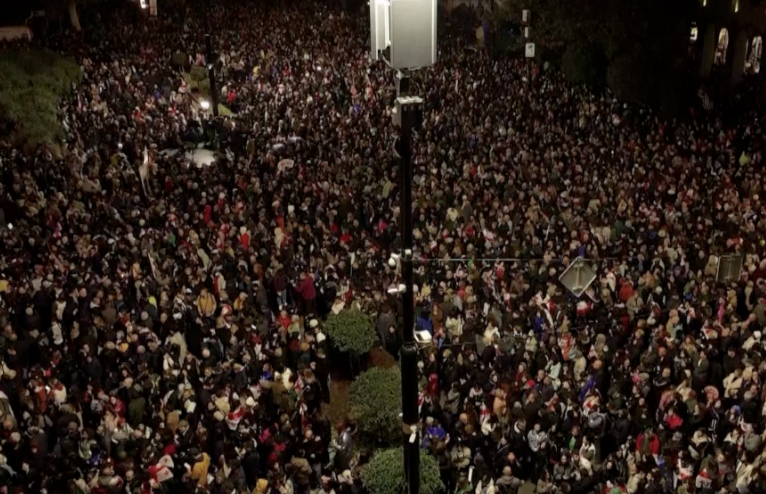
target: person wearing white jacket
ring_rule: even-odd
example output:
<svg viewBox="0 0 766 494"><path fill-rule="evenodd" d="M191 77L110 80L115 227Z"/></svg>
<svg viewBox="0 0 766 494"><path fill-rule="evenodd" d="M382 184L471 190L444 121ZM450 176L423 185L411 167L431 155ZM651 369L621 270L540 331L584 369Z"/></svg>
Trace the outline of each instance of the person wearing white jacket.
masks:
<svg viewBox="0 0 766 494"><path fill-rule="evenodd" d="M754 484L758 469L761 462L761 458L759 455L752 464L741 461L738 463L736 471L736 488L739 493L744 494L750 492L750 487Z"/></svg>
<svg viewBox="0 0 766 494"><path fill-rule="evenodd" d="M527 437L528 444L531 450L536 454L537 454L545 450L547 446L547 442L548 438L547 433L541 430L541 425L537 422L532 429L528 432Z"/></svg>

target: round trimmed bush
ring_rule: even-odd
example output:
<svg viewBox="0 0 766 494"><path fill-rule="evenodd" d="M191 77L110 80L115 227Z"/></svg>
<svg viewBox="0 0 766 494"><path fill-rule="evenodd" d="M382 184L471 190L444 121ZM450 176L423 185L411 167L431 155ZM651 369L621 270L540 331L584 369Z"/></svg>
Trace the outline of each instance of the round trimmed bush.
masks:
<svg viewBox="0 0 766 494"><path fill-rule="evenodd" d="M350 385L350 394L351 416L357 421L362 441L374 446L385 445L394 445L402 439L400 411L402 406L401 391L401 378L399 368L383 369L373 367L359 375L357 379Z"/></svg>
<svg viewBox="0 0 766 494"><path fill-rule="evenodd" d="M378 451L369 463L362 467L361 474L362 480L371 494L402 494L404 486L404 477L403 452L400 447ZM438 462L433 456L421 453L420 462L420 494L438 494L444 487L440 477Z"/></svg>
<svg viewBox="0 0 766 494"><path fill-rule="evenodd" d="M326 334L336 348L341 351L350 353L358 356L368 353L379 340L374 328L374 322L371 316L357 309L345 309L336 314L330 314L327 319L323 324L323 328Z"/></svg>

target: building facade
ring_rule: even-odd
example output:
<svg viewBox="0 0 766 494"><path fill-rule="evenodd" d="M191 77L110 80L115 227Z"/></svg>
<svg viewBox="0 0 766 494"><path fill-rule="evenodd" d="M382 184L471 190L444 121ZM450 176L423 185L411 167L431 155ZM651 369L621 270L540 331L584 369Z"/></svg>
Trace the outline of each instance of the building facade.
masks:
<svg viewBox="0 0 766 494"><path fill-rule="evenodd" d="M700 75L706 78L717 64L730 72L733 82L740 82L746 73L760 73L763 47L763 36L766 31L766 0L698 0L700 4L699 16L696 25L692 29L692 38L698 45L701 55Z"/></svg>

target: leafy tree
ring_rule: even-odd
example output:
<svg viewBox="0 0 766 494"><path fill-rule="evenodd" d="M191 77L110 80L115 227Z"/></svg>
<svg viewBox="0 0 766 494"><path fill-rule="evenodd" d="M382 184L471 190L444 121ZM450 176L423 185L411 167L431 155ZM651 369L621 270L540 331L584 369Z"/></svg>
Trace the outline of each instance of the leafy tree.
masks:
<svg viewBox="0 0 766 494"><path fill-rule="evenodd" d="M58 22L68 18L73 30L78 31L82 30L78 8L81 4L100 1L98 0L41 0L39 8L44 9L49 20L54 20Z"/></svg>
<svg viewBox="0 0 766 494"><path fill-rule="evenodd" d="M685 81L690 73L688 65L689 31L698 2L687 0L669 2L665 0L579 0L575 2L564 0L509 0L503 14L520 21L522 9L531 9L531 38L539 47L538 51L551 55L560 55L565 75L573 82L600 85L604 80L621 100L660 106L679 99L676 93L690 87Z"/></svg>
<svg viewBox="0 0 766 494"><path fill-rule="evenodd" d="M372 445L390 445L395 444L402 439L400 411L402 403L401 394L401 376L398 368L384 369L373 367L360 375L351 383L350 392L351 416L357 421L362 441L365 441Z"/></svg>
<svg viewBox="0 0 766 494"><path fill-rule="evenodd" d="M586 44L603 41L604 27L599 21L599 14L608 0L585 0L574 2L563 0L508 0L496 11L500 19L511 18L518 22L522 21L522 11L528 8L531 12L531 39L543 50L547 52L562 52L569 44L577 42Z"/></svg>
<svg viewBox="0 0 766 494"><path fill-rule="evenodd" d="M78 32L83 31L83 27L89 28L94 27L92 23L92 15L99 10L100 4L110 3L113 0L39 0L36 2L40 9L45 10L48 20L56 23L65 21L67 18L73 30ZM150 0L146 0L147 5Z"/></svg>
<svg viewBox="0 0 766 494"><path fill-rule="evenodd" d="M60 100L72 91L72 84L79 82L82 76L79 65L72 60L61 57L49 51L33 50L24 52L12 51L0 52L0 118L7 124L14 126L16 133L15 137L32 144L54 143L62 135L62 130L57 113Z"/></svg>
<svg viewBox="0 0 766 494"><path fill-rule="evenodd" d="M680 94L672 94L687 85L683 82L691 73L688 66L689 32L696 3L691 1L668 2L661 0L610 0L609 7L605 12L609 43L604 45L610 61L608 79L609 85L619 98L658 106L670 100L679 99Z"/></svg>
<svg viewBox="0 0 766 494"><path fill-rule="evenodd" d="M374 322L371 316L357 309L345 309L337 314L331 314L323 324L323 328L335 347L344 352L347 352L357 356L365 354L371 350L378 341L378 337L374 328Z"/></svg>
<svg viewBox="0 0 766 494"><path fill-rule="evenodd" d="M44 0L46 3L51 4L51 8L60 8L61 5L65 5L72 28L76 31L82 31L82 25L87 23L87 19L83 23L80 18L80 13L83 9L101 2L105 0ZM58 2L60 5L56 5Z"/></svg>
<svg viewBox="0 0 766 494"><path fill-rule="evenodd" d="M562 62L562 70L567 79L576 84L582 84L595 88L603 86L606 76L607 60L602 45L595 43L576 42L568 46L563 53Z"/></svg>
<svg viewBox="0 0 766 494"><path fill-rule="evenodd" d="M362 480L371 494L399 494L403 492L404 478L403 452L401 448L393 448L379 451L375 454L370 462L361 469ZM438 494L444 487L440 477L438 462L433 456L421 454L420 463L420 493L425 494Z"/></svg>

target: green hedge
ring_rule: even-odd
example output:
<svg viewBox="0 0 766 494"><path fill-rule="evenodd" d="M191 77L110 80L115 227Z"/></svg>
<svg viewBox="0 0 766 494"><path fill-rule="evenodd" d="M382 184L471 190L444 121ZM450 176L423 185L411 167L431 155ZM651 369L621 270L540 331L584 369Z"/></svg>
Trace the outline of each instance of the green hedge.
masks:
<svg viewBox="0 0 766 494"><path fill-rule="evenodd" d="M350 390L351 415L357 422L362 440L373 446L397 444L402 438L402 424L400 416L402 403L401 392L401 377L399 368L384 369L373 367L360 375L351 383Z"/></svg>
<svg viewBox="0 0 766 494"><path fill-rule="evenodd" d="M190 75L191 79L198 82L208 80L208 72L207 68L195 65L190 68Z"/></svg>
<svg viewBox="0 0 766 494"><path fill-rule="evenodd" d="M203 96L210 97L210 84L206 74L202 80L197 80L193 77L199 77L199 73L194 76L189 73L184 73L183 76L185 82L190 90L198 89Z"/></svg>
<svg viewBox="0 0 766 494"><path fill-rule="evenodd" d="M363 355L370 351L378 341L378 337L374 327L374 322L371 316L359 310L353 309L346 309L336 314L330 314L323 326L326 334L336 348L342 351L351 353L357 355Z"/></svg>
<svg viewBox="0 0 766 494"><path fill-rule="evenodd" d="M50 51L32 50L28 51L0 51L0 114L4 119L17 125L21 136L31 143L35 144L55 142L63 133L57 113L60 100L72 92L72 84L80 82L82 75L79 65L72 60L63 58Z"/></svg>
<svg viewBox="0 0 766 494"><path fill-rule="evenodd" d="M377 452L369 463L361 468L361 479L371 494L402 494L404 485L404 479L403 452L401 448L394 448ZM444 487L440 477L438 462L433 456L426 454L421 454L420 461L420 494L438 494Z"/></svg>

